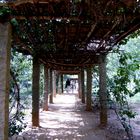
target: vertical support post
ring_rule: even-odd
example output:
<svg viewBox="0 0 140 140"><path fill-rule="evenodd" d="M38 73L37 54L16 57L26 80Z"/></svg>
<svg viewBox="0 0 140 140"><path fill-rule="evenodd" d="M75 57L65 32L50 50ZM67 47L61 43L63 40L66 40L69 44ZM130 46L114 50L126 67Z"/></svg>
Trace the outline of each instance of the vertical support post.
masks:
<svg viewBox="0 0 140 140"><path fill-rule="evenodd" d="M63 74L61 74L61 90L63 94L63 87L64 89L63 84Z"/></svg>
<svg viewBox="0 0 140 140"><path fill-rule="evenodd" d="M56 97L56 71L53 71L53 82L52 80L53 84L53 96Z"/></svg>
<svg viewBox="0 0 140 140"><path fill-rule="evenodd" d="M43 110L48 111L48 101L49 87L48 83L49 81L48 70L47 66L44 65L44 85L45 83L44 88L44 99Z"/></svg>
<svg viewBox="0 0 140 140"><path fill-rule="evenodd" d="M91 67L88 67L87 70L87 88L86 101L86 110L88 111L92 111L92 102L91 98L92 94L92 72Z"/></svg>
<svg viewBox="0 0 140 140"><path fill-rule="evenodd" d="M49 102L52 103L53 103L53 80L52 69L50 69L50 77L49 81L50 85L50 95L49 98L50 96Z"/></svg>
<svg viewBox="0 0 140 140"><path fill-rule="evenodd" d="M100 106L100 122L101 126L106 126L107 124L107 96L106 81L106 55L101 55L100 57L99 72L99 90Z"/></svg>
<svg viewBox="0 0 140 140"><path fill-rule="evenodd" d="M80 100L82 97L82 94L81 91L82 93L81 89L82 91L81 86L81 71L78 75L78 90Z"/></svg>
<svg viewBox="0 0 140 140"><path fill-rule="evenodd" d="M33 56L33 73L32 77L33 75L32 79L33 77L32 88L32 125L38 127L39 125L39 91L40 75L40 66L39 61L36 55L34 58Z"/></svg>
<svg viewBox="0 0 140 140"><path fill-rule="evenodd" d="M61 74L58 74L58 94L61 94L62 93L61 88Z"/></svg>
<svg viewBox="0 0 140 140"><path fill-rule="evenodd" d="M85 91L84 78L84 69L82 67L81 72L81 86L82 98L82 103L85 103Z"/></svg>
<svg viewBox="0 0 140 140"><path fill-rule="evenodd" d="M8 119L9 113L9 88L10 70L10 59L11 41L11 26L7 23L1 24L0 22L0 140L8 140L8 127L9 117Z"/></svg>

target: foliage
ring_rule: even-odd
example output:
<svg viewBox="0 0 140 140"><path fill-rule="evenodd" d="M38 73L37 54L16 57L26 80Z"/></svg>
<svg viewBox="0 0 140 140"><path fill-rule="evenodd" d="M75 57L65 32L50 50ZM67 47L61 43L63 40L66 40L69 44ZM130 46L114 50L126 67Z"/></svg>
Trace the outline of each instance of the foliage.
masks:
<svg viewBox="0 0 140 140"><path fill-rule="evenodd" d="M140 40L140 36L135 36L135 32L132 39L132 37L126 38L127 44L119 46L119 50L115 50L108 55L107 60L108 61L107 66L107 87L108 103L109 107L113 108L120 121L124 128L129 138L129 139L133 139L132 129L130 124L130 120L135 117L136 113L131 108L129 104L130 99L131 99L136 96L134 95L140 94L140 63L139 65L140 59L140 53L139 49L140 43L139 38ZM98 97L99 81L99 75L98 68L94 66L93 75L93 96L94 96ZM98 104L100 103L95 103Z"/></svg>
<svg viewBox="0 0 140 140"><path fill-rule="evenodd" d="M25 107L25 104L26 103L22 102L26 100L24 95L25 95L26 91L27 92L31 93L30 89L31 85L29 83L29 79L31 78L31 74L30 67L31 69L30 57L21 55L22 54L18 53L14 50L12 50L11 64L11 68L10 72L11 76L10 93L9 106L9 136L13 136L14 134L18 134L24 130L26 126L24 119L25 115L24 111ZM28 90L25 90L26 89Z"/></svg>
<svg viewBox="0 0 140 140"><path fill-rule="evenodd" d="M135 117L136 113L131 110L128 103L128 97L131 97L140 92L140 82L138 79L139 72L138 72L140 68L139 61L136 60L130 53L126 53L118 52L119 56L119 66L117 69L117 73L113 76L112 81L111 89L110 91L113 95L114 101L115 101L117 105L116 106L115 111L122 124L125 129L130 140L133 139L132 130L130 124L130 119Z"/></svg>
<svg viewBox="0 0 140 140"><path fill-rule="evenodd" d="M7 7L0 7L0 21L2 21L3 22L8 20L8 16L9 17L11 12L9 8Z"/></svg>

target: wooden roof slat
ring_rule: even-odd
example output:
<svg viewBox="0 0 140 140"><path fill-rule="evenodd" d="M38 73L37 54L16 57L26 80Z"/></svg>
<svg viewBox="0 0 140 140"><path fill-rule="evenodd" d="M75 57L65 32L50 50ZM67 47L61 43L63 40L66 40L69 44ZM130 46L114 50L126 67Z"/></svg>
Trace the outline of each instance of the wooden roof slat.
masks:
<svg viewBox="0 0 140 140"><path fill-rule="evenodd" d="M52 67L59 69L67 69L71 67L74 68L98 63L98 58L101 53L107 53L114 47L111 45L114 45L120 41L125 37L136 30L140 28L140 12L139 1L133 0L125 0L121 1L111 0L95 0L93 1L89 0L85 0L74 2L70 0L16 0L15 2L9 3L0 4L1 7L7 6L13 10L10 16L11 19L14 18L18 21L19 25L19 31L25 34L25 39L14 31L14 35L13 42L22 45L18 49L24 52L30 51L29 52L30 54L34 51L40 54L40 59L47 64ZM47 46L49 41L53 44L50 48ZM28 49L28 45L32 45L32 49L29 51ZM28 24L24 24L25 20ZM35 31L36 29L41 31ZM32 25L27 25L30 23ZM51 34L51 36L48 35ZM24 41L27 40L27 42ZM69 61L66 60L69 59Z"/></svg>

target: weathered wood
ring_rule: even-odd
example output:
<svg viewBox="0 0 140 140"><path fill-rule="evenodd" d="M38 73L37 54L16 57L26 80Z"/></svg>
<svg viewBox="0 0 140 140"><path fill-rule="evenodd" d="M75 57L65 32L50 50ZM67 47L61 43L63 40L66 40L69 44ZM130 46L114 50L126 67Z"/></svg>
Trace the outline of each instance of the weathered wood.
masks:
<svg viewBox="0 0 140 140"><path fill-rule="evenodd" d="M9 105L9 88L10 66L10 57L11 39L11 26L7 23L5 23L1 24L0 22L0 140L8 140L8 127Z"/></svg>
<svg viewBox="0 0 140 140"><path fill-rule="evenodd" d="M49 84L50 82L50 97L49 95L50 99L49 97L49 103L53 103L53 79L52 70L51 68L49 72L50 72Z"/></svg>
<svg viewBox="0 0 140 140"><path fill-rule="evenodd" d="M33 60L33 72L32 76L33 80L32 85L32 125L35 126L39 126L39 91L40 75L40 65L38 60L37 57L34 57Z"/></svg>
<svg viewBox="0 0 140 140"><path fill-rule="evenodd" d="M81 72L81 87L82 99L82 103L85 103L85 90L84 79L85 81L84 76L84 69L82 69Z"/></svg>
<svg viewBox="0 0 140 140"><path fill-rule="evenodd" d="M88 111L92 111L92 102L91 98L92 90L92 74L91 67L88 67L87 70L87 87L86 100L86 110Z"/></svg>
<svg viewBox="0 0 140 140"><path fill-rule="evenodd" d="M100 59L99 70L99 90L100 106L100 123L102 126L106 126L107 124L107 96L106 81L106 57L104 54L103 57L102 55Z"/></svg>
<svg viewBox="0 0 140 140"><path fill-rule="evenodd" d="M49 81L48 74L48 69L45 65L44 68L44 99L43 110L48 111L48 98L49 90L48 87L49 89L48 82L49 82L48 79Z"/></svg>

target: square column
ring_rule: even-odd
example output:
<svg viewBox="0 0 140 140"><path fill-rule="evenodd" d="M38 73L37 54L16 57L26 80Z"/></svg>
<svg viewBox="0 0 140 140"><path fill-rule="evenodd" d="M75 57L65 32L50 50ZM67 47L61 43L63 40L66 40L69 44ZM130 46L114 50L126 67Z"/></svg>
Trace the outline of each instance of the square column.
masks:
<svg viewBox="0 0 140 140"><path fill-rule="evenodd" d="M85 78L84 77L84 69L82 67L81 72L81 86L82 98L82 103L85 103L85 87L84 82Z"/></svg>
<svg viewBox="0 0 140 140"><path fill-rule="evenodd" d="M38 127L39 125L39 97L40 99L39 93L40 77L40 66L39 61L36 55L33 59L33 72L32 76L33 80L32 85L32 125Z"/></svg>
<svg viewBox="0 0 140 140"><path fill-rule="evenodd" d="M52 77L53 81L52 80L53 83L53 97L56 97L56 71L54 69L53 74L53 79Z"/></svg>
<svg viewBox="0 0 140 140"><path fill-rule="evenodd" d="M0 140L8 140L8 131L9 113L9 93L10 89L9 85L10 77L10 65L11 43L11 27L9 23L7 23L1 24L0 22Z"/></svg>
<svg viewBox="0 0 140 140"><path fill-rule="evenodd" d="M88 111L92 111L92 98L91 100L92 92L92 69L93 68L89 67L87 69L87 87L86 100L86 110Z"/></svg>
<svg viewBox="0 0 140 140"><path fill-rule="evenodd" d="M100 125L102 126L106 126L107 124L107 90L106 85L107 87L106 80L106 55L101 55L100 57L99 72L99 90L100 106Z"/></svg>
<svg viewBox="0 0 140 140"><path fill-rule="evenodd" d="M78 92L79 94L78 95L81 100L82 97L82 91L81 78L81 71L78 75Z"/></svg>
<svg viewBox="0 0 140 140"><path fill-rule="evenodd" d="M51 68L49 71L49 76L50 90L50 94L49 103L53 103L53 72Z"/></svg>
<svg viewBox="0 0 140 140"><path fill-rule="evenodd" d="M49 81L48 70L47 66L44 65L44 97L43 110L48 111L48 100L49 88L49 84L48 86Z"/></svg>

